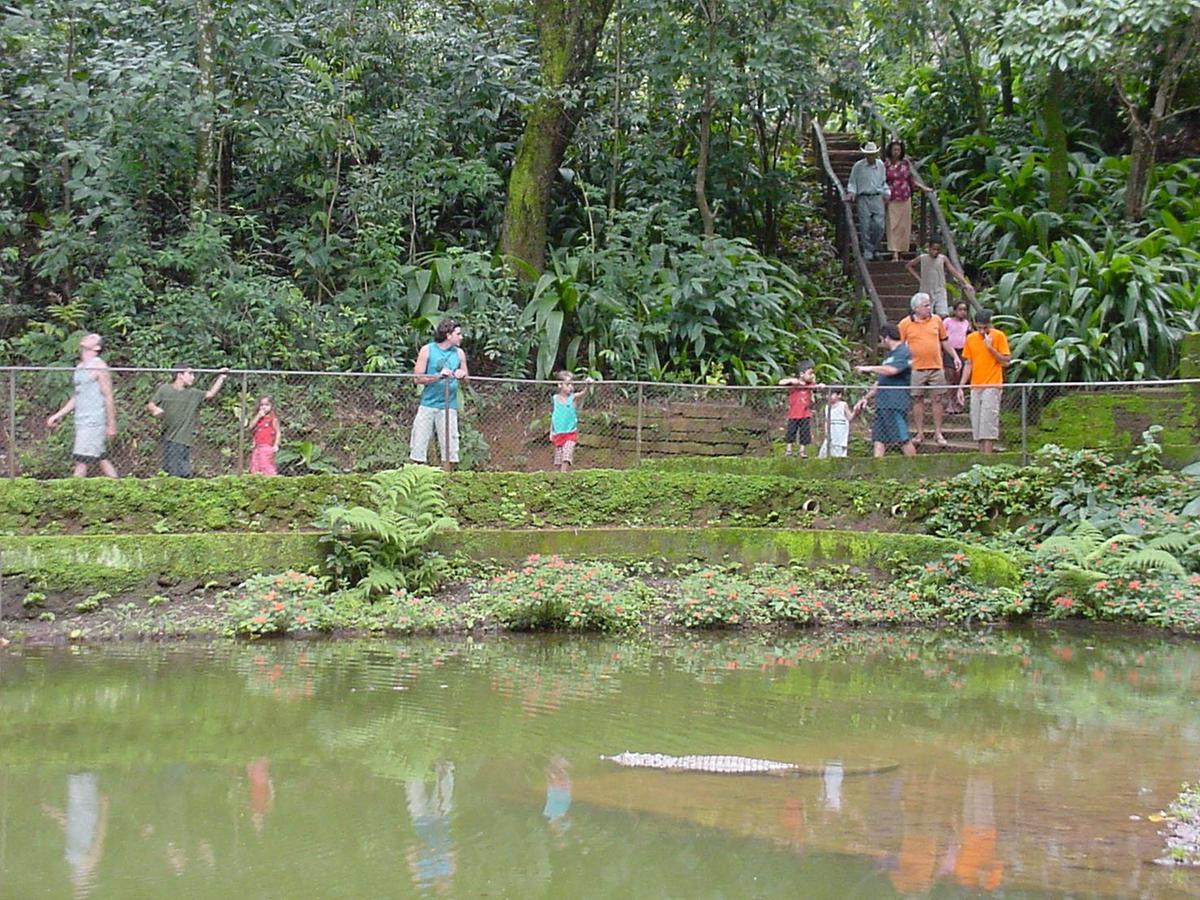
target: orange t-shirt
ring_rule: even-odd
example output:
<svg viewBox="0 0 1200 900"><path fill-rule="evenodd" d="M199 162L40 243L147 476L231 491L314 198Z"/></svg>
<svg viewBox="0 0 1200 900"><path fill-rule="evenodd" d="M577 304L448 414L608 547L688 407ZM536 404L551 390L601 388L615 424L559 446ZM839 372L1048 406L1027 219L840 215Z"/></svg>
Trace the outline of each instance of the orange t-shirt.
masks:
<svg viewBox="0 0 1200 900"><path fill-rule="evenodd" d="M975 332L968 335L962 354L963 360L970 360L972 364L970 379L971 385L1003 385L1003 368L996 360L984 343L982 334ZM990 331L993 347L999 354L1010 355L1010 349L1005 335L994 327Z"/></svg>
<svg viewBox="0 0 1200 900"><path fill-rule="evenodd" d="M917 321L910 315L899 322L899 328L901 339L908 344L912 355L912 367L917 370L928 369L943 369L941 342L947 339L948 335L940 317L932 314L927 320Z"/></svg>

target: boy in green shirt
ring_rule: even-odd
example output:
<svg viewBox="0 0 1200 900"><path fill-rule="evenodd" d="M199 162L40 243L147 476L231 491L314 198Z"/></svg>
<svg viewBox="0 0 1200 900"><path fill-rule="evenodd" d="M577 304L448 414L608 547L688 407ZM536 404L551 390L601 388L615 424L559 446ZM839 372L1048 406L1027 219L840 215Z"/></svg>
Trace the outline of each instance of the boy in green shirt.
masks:
<svg viewBox="0 0 1200 900"><path fill-rule="evenodd" d="M195 439L197 416L200 404L216 395L226 379L228 370L223 368L208 390L202 391L191 386L195 383L195 372L189 367L178 367L171 382L160 385L146 408L152 415L162 419L162 469L169 475L186 478L192 476L190 452Z"/></svg>

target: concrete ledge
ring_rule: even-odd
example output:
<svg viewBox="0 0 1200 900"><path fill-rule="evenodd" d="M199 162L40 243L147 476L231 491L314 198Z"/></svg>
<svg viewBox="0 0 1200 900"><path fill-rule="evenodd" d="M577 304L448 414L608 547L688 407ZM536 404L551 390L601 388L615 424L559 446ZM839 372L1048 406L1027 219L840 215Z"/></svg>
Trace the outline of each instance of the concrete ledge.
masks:
<svg viewBox="0 0 1200 900"><path fill-rule="evenodd" d="M445 552L457 552L473 559L517 563L533 553L621 561L646 560L729 562L786 564L797 560L813 565L852 565L887 572L894 556L913 562L926 562L957 551L966 554L972 577L987 585L1016 586L1020 580L1019 568L1003 554L949 540L920 535L867 532L774 530L743 528L612 528L567 530L521 530L473 529L442 535L437 547ZM130 588L157 576L203 580L321 566L323 559L316 533L227 533L200 535L79 535L0 538L4 576L22 576L52 590L108 590Z"/></svg>

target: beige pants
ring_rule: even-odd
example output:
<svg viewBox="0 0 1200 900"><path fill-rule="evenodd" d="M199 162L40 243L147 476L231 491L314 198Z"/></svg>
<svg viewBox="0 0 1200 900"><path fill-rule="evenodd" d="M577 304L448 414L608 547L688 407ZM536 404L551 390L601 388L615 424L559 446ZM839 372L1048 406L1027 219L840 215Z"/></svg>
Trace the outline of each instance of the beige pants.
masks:
<svg viewBox="0 0 1200 900"><path fill-rule="evenodd" d="M410 460L423 463L427 461L429 445L435 429L442 460L457 463L459 459L459 433L457 415L457 410L449 409L449 435L446 434L446 410L420 406L413 422L410 443Z"/></svg>
<svg viewBox="0 0 1200 900"><path fill-rule="evenodd" d="M912 202L910 198L903 201L889 201L887 208L887 244L889 252L902 253L910 251L911 247L912 215Z"/></svg>
<svg viewBox="0 0 1200 900"><path fill-rule="evenodd" d="M970 416L973 436L976 441L998 439L1000 427L1000 403L1002 391L1001 387L970 387Z"/></svg>

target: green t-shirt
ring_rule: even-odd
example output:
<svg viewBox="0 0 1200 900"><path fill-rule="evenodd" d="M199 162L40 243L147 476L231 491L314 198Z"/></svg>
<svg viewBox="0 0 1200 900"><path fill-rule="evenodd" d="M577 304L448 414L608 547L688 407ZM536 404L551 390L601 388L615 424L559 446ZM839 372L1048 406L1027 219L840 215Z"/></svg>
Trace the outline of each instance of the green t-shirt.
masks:
<svg viewBox="0 0 1200 900"><path fill-rule="evenodd" d="M195 388L187 388L177 389L168 383L159 386L152 400L153 404L163 409L161 435L164 440L188 446L194 444L196 431L197 412L205 397L205 392Z"/></svg>

